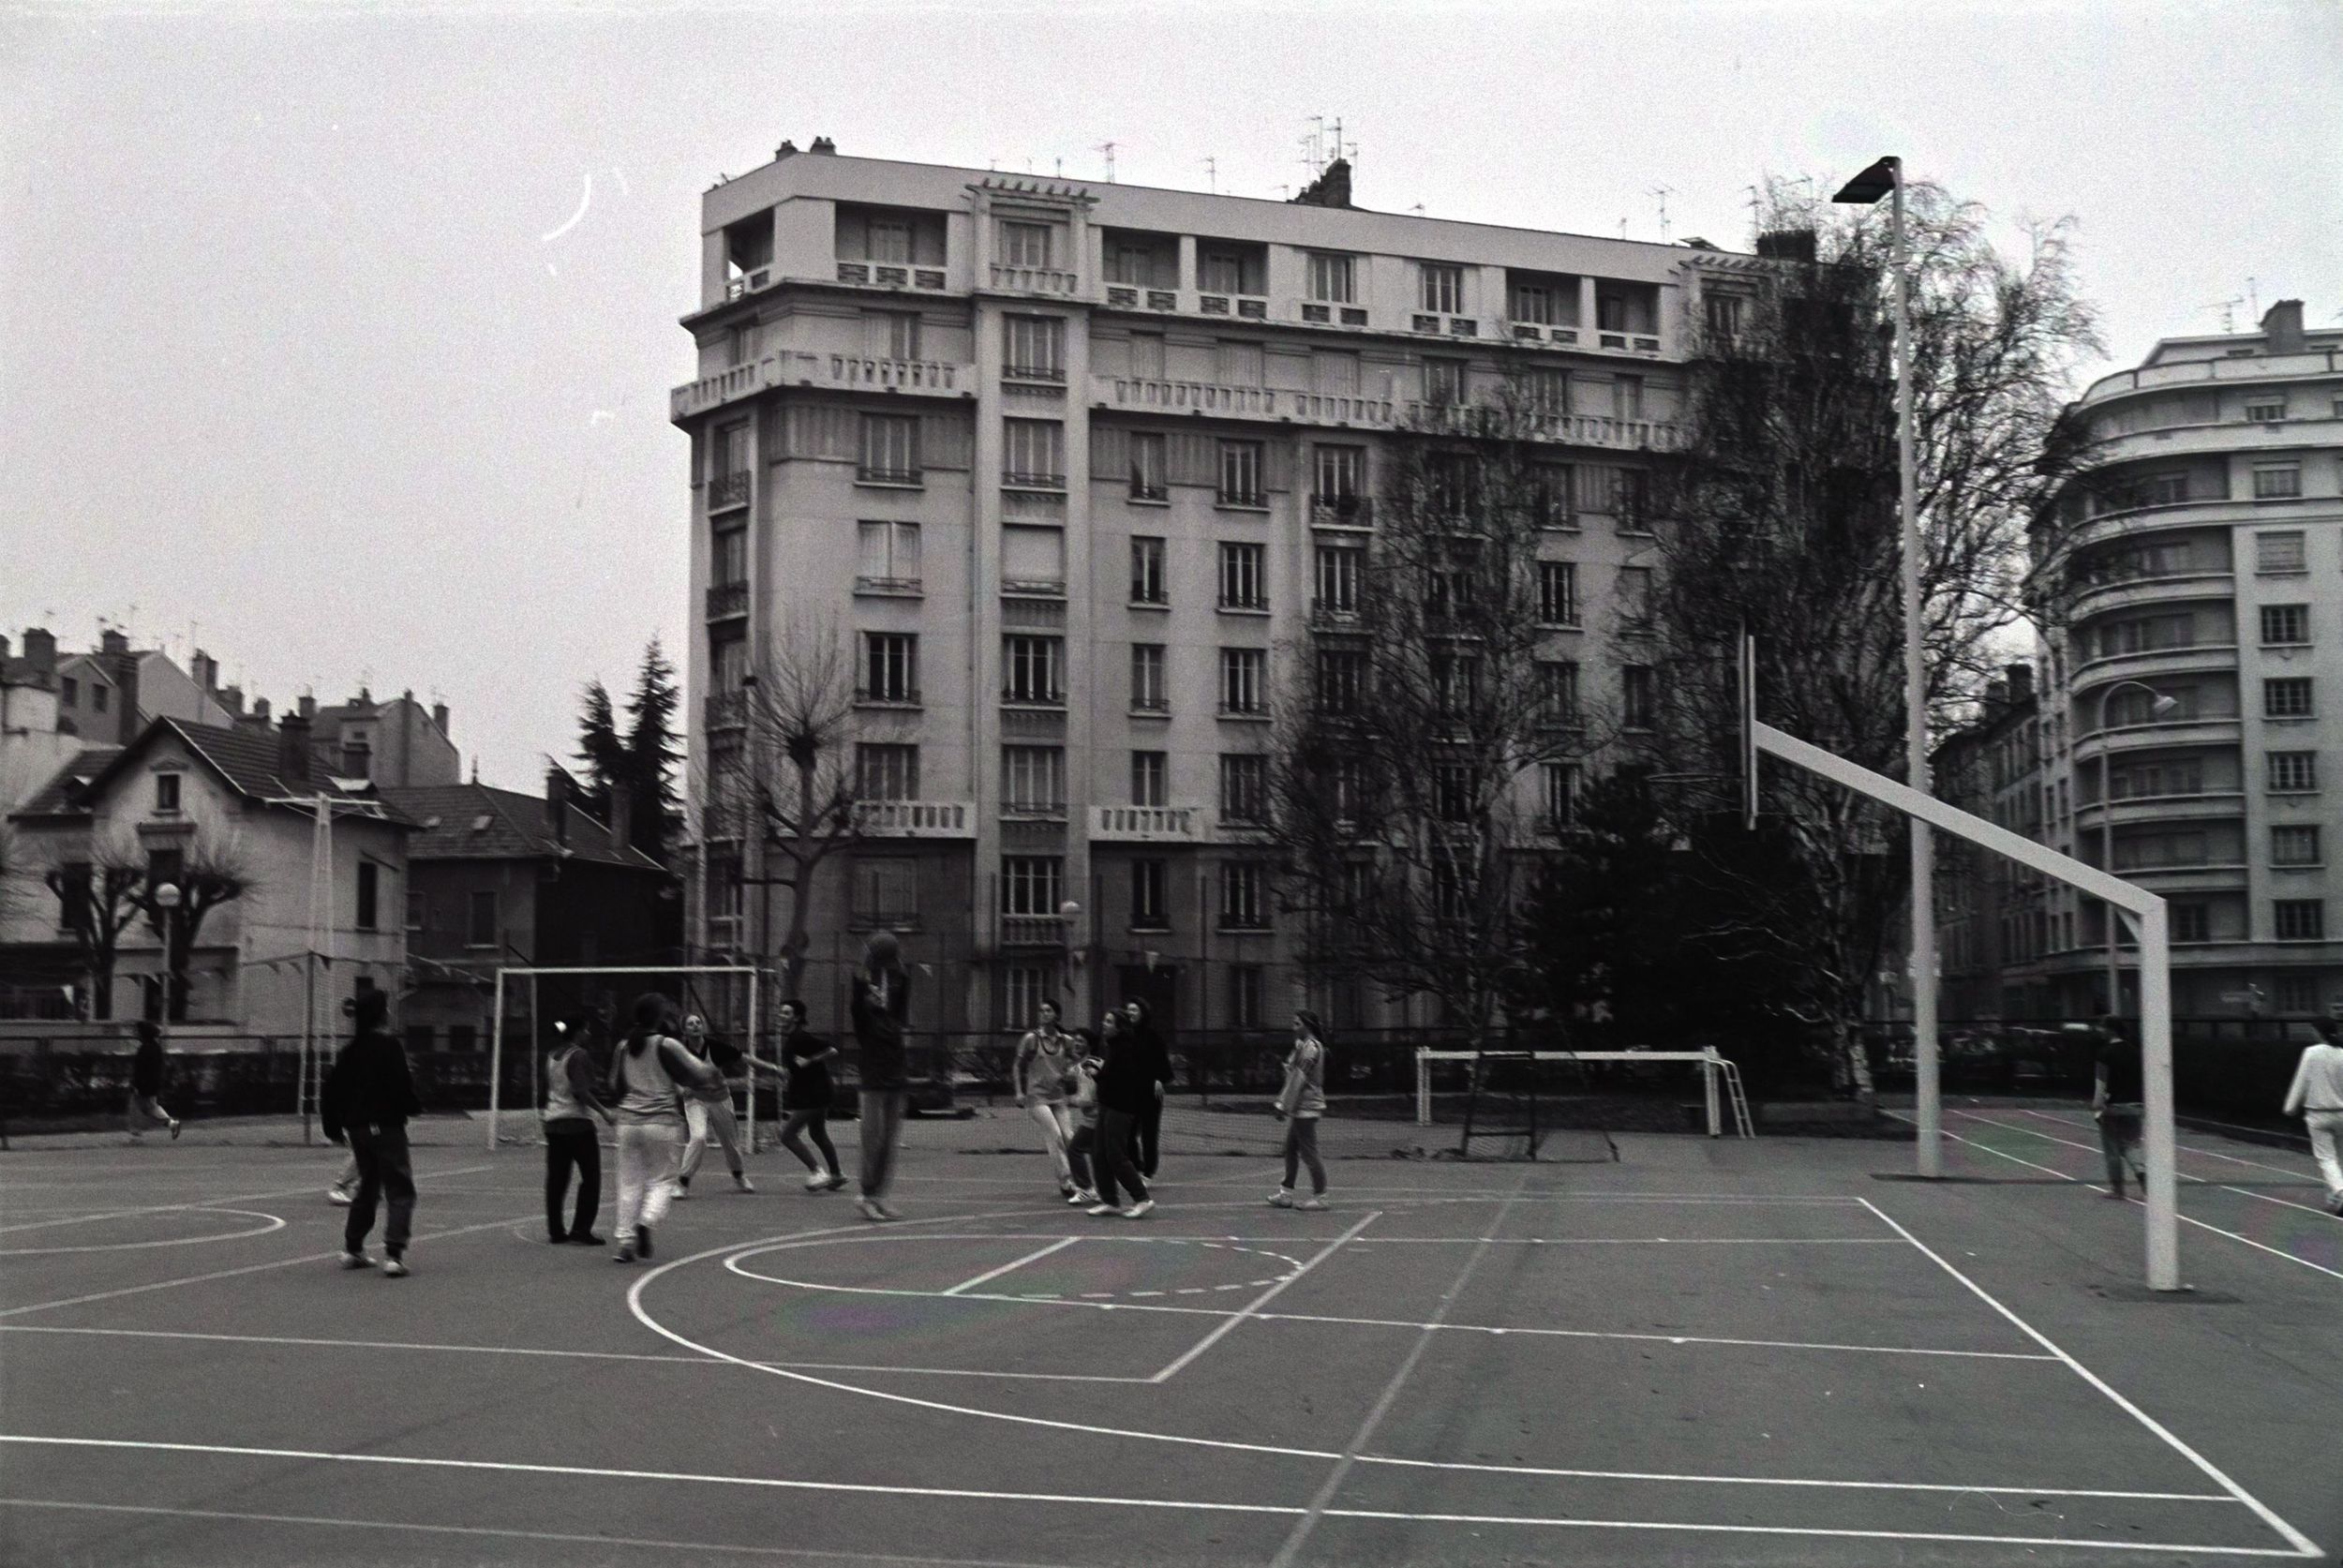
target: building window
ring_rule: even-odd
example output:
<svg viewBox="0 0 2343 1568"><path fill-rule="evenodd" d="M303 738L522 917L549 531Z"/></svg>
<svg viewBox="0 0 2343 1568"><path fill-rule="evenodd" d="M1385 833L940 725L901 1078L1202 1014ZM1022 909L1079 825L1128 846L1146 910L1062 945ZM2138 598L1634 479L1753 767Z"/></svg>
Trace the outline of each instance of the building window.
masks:
<svg viewBox="0 0 2343 1568"><path fill-rule="evenodd" d="M1250 268L1246 264L1247 259L1244 252L1219 249L1201 248L1198 257L1198 287L1200 291L1225 294L1260 292L1259 288L1248 288Z"/></svg>
<svg viewBox="0 0 2343 1568"><path fill-rule="evenodd" d="M1576 661L1539 661L1535 666L1539 686L1539 700L1544 712L1553 723L1574 726L1579 720L1580 665Z"/></svg>
<svg viewBox="0 0 2343 1568"><path fill-rule="evenodd" d="M1619 569L1616 585L1622 631L1649 631L1652 614L1653 571L1647 567L1627 566Z"/></svg>
<svg viewBox="0 0 2343 1568"><path fill-rule="evenodd" d="M104 684L93 682L90 693L92 709L98 713L108 712L110 694L110 688Z"/></svg>
<svg viewBox="0 0 2343 1568"><path fill-rule="evenodd" d="M2294 867L2317 866L2321 863L2319 828L2314 825L2274 826L2271 829L2272 865Z"/></svg>
<svg viewBox="0 0 2343 1568"><path fill-rule="evenodd" d="M1141 712L1160 713L1169 711L1166 685L1166 646L1157 644L1133 644L1131 651L1131 709Z"/></svg>
<svg viewBox="0 0 2343 1568"><path fill-rule="evenodd" d="M1065 485L1064 428L1059 421L1011 418L1004 420L1003 478L1006 483L1060 488Z"/></svg>
<svg viewBox="0 0 2343 1568"><path fill-rule="evenodd" d="M1062 597L1066 588L1066 530L1059 527L1037 527L1008 525L1002 528L1000 566L1003 592Z"/></svg>
<svg viewBox="0 0 2343 1568"><path fill-rule="evenodd" d="M183 775L177 772L159 772L154 775L155 788L155 810L158 813L178 813L181 809L181 790Z"/></svg>
<svg viewBox="0 0 2343 1568"><path fill-rule="evenodd" d="M1058 637L1011 634L1004 637L1005 701L1056 706L1064 702L1064 640Z"/></svg>
<svg viewBox="0 0 2343 1568"><path fill-rule="evenodd" d="M920 483L921 473L918 452L918 419L905 416L864 414L861 418L858 479L870 483L915 485Z"/></svg>
<svg viewBox="0 0 2343 1568"><path fill-rule="evenodd" d="M1216 380L1220 385L1241 388L1260 388L1265 383L1265 356L1263 345L1258 341L1221 339L1217 345L1216 356L1217 362Z"/></svg>
<svg viewBox="0 0 2343 1568"><path fill-rule="evenodd" d="M2276 499L2296 499L2302 495L2300 468L2298 464L2256 466L2253 471L2253 496L2255 500Z"/></svg>
<svg viewBox="0 0 2343 1568"><path fill-rule="evenodd" d="M1622 692L1622 724L1629 729L1645 730L1652 727L1656 720L1656 671L1649 665L1625 665L1621 671Z"/></svg>
<svg viewBox="0 0 2343 1568"><path fill-rule="evenodd" d="M2273 423L2284 421L2286 414L2286 403L2282 397L2272 399L2257 399L2248 401L2245 408L2245 416L2247 422L2258 423Z"/></svg>
<svg viewBox="0 0 2343 1568"><path fill-rule="evenodd" d="M1229 966L1229 1005L1231 1025L1241 1028L1254 1028L1262 1025L1264 1010L1264 987L1262 967L1257 964L1242 963Z"/></svg>
<svg viewBox="0 0 2343 1568"><path fill-rule="evenodd" d="M1061 903L1062 861L1059 857L1005 856L1001 862L1002 914L1013 916L1055 916Z"/></svg>
<svg viewBox="0 0 2343 1568"><path fill-rule="evenodd" d="M1265 546L1256 544L1223 542L1218 546L1219 575L1219 604L1222 608L1258 609L1266 607L1265 577Z"/></svg>
<svg viewBox="0 0 2343 1568"><path fill-rule="evenodd" d="M890 743L858 743L856 750L858 798L872 801L907 801L919 798L919 748L915 744Z"/></svg>
<svg viewBox="0 0 2343 1568"><path fill-rule="evenodd" d="M2210 905L2201 901L2174 901L2168 905L2171 940L2176 943L2203 943L2211 940Z"/></svg>
<svg viewBox="0 0 2343 1568"><path fill-rule="evenodd" d="M1544 529L1575 530L1578 526L1575 519L1576 473L1574 465L1555 463L1534 463L1530 469L1534 489L1532 500L1534 526Z"/></svg>
<svg viewBox="0 0 2343 1568"><path fill-rule="evenodd" d="M2264 679L2264 716L2270 718L2299 718L2312 716L2313 710L2312 680L2308 678L2284 678Z"/></svg>
<svg viewBox="0 0 2343 1568"><path fill-rule="evenodd" d="M1002 748L1002 799L1004 811L1027 814L1064 815L1066 797L1065 749L1055 746L1007 745Z"/></svg>
<svg viewBox="0 0 2343 1568"><path fill-rule="evenodd" d="M1007 376L1021 379L1057 381L1065 380L1065 320L1058 317L1010 315L1004 318L1004 371Z"/></svg>
<svg viewBox="0 0 2343 1568"><path fill-rule="evenodd" d="M2321 996L2320 976L2306 974L2279 974L2275 982L2275 1010L2280 1013L2314 1013L2319 1010Z"/></svg>
<svg viewBox="0 0 2343 1568"><path fill-rule="evenodd" d="M1258 754L1223 754L1220 758L1220 816L1225 823L1258 823L1266 820L1268 802L1268 759Z"/></svg>
<svg viewBox="0 0 2343 1568"><path fill-rule="evenodd" d="M1221 441L1218 450L1218 504L1261 508L1267 504L1263 483L1263 444L1255 441Z"/></svg>
<svg viewBox="0 0 2343 1568"><path fill-rule="evenodd" d="M711 536L711 557L710 578L713 586L730 586L745 584L748 578L748 530L744 528L734 527L716 530Z"/></svg>
<svg viewBox="0 0 2343 1568"><path fill-rule="evenodd" d="M1721 346L1729 347L1740 335L1744 302L1740 295L1725 292L1704 292L1703 301L1705 325L1711 339Z"/></svg>
<svg viewBox="0 0 2343 1568"><path fill-rule="evenodd" d="M1130 927L1135 930L1168 930L1166 889L1166 862L1160 859L1143 858L1131 861L1131 902Z"/></svg>
<svg viewBox="0 0 2343 1568"><path fill-rule="evenodd" d="M1052 264L1052 226L1048 224L1005 220L1000 225L1003 263L1017 267L1050 268Z"/></svg>
<svg viewBox="0 0 2343 1568"><path fill-rule="evenodd" d="M2297 646L2309 644L2309 606L2306 605L2264 605L2261 610L2261 640L2263 646Z"/></svg>
<svg viewBox="0 0 2343 1568"><path fill-rule="evenodd" d="M1138 605L1163 605L1168 604L1165 558L1166 540L1157 536L1134 536L1131 541L1131 602Z"/></svg>
<svg viewBox="0 0 2343 1568"><path fill-rule="evenodd" d="M855 924L893 927L916 925L918 914L918 861L909 857L857 858L852 871L851 917Z"/></svg>
<svg viewBox="0 0 2343 1568"><path fill-rule="evenodd" d="M1042 965L1021 964L1010 966L1004 971L1002 1024L1010 1029L1029 1029L1038 1021L1038 1006L1045 1001L1054 1001L1052 969Z"/></svg>
<svg viewBox="0 0 2343 1568"><path fill-rule="evenodd" d="M73 677L61 677L59 682L61 706L76 708L79 704L79 680Z"/></svg>
<svg viewBox="0 0 2343 1568"><path fill-rule="evenodd" d="M1425 262L1420 264L1420 308L1425 311L1450 314L1463 313L1464 270L1460 265Z"/></svg>
<svg viewBox="0 0 2343 1568"><path fill-rule="evenodd" d="M1542 416L1556 417L1570 414L1572 404L1570 372L1559 368L1536 366L1525 372L1525 385L1530 411Z"/></svg>
<svg viewBox="0 0 2343 1568"><path fill-rule="evenodd" d="M1579 772L1578 764L1550 762L1542 765L1543 807L1548 827L1557 831L1574 826L1578 789Z"/></svg>
<svg viewBox="0 0 2343 1568"><path fill-rule="evenodd" d="M499 916L498 894L494 889L472 890L469 895L466 940L468 948L495 948L499 941Z"/></svg>
<svg viewBox="0 0 2343 1568"><path fill-rule="evenodd" d="M1161 807L1168 804L1168 753L1158 750L1134 750L1130 754L1130 799L1134 806Z"/></svg>
<svg viewBox="0 0 2343 1568"><path fill-rule="evenodd" d="M1436 406L1456 405L1466 400L1467 362L1457 359L1427 357L1422 367L1425 400Z"/></svg>
<svg viewBox="0 0 2343 1568"><path fill-rule="evenodd" d="M1267 923L1266 874L1261 863L1250 861L1231 861L1222 866L1221 924L1226 929L1262 929Z"/></svg>
<svg viewBox="0 0 2343 1568"><path fill-rule="evenodd" d="M1167 438L1161 433L1138 432L1129 437L1129 482L1131 499L1146 500L1162 500L1168 499Z"/></svg>
<svg viewBox="0 0 2343 1568"><path fill-rule="evenodd" d="M373 860L362 858L357 864L355 915L355 928L360 931L371 932L378 929L380 910L380 866Z"/></svg>
<svg viewBox="0 0 2343 1568"><path fill-rule="evenodd" d="M2274 752L2266 753L2268 788L2271 793L2313 793L2318 790L2316 753L2308 751Z"/></svg>
<svg viewBox="0 0 2343 1568"><path fill-rule="evenodd" d="M917 634L864 633L864 682L860 696L865 701L913 703L919 701Z"/></svg>
<svg viewBox="0 0 2343 1568"><path fill-rule="evenodd" d="M1575 628L1580 623L1576 568L1574 562L1547 560L1538 563L1539 620L1545 624Z"/></svg>
<svg viewBox="0 0 2343 1568"><path fill-rule="evenodd" d="M1350 546L1319 546L1316 552L1316 607L1321 615L1352 616L1358 611L1360 581L1365 551Z"/></svg>
<svg viewBox="0 0 2343 1568"><path fill-rule="evenodd" d="M410 888L406 898L406 930L410 933L422 933L425 928L427 909L425 896Z"/></svg>
<svg viewBox="0 0 2343 1568"><path fill-rule="evenodd" d="M1622 421L1640 421L1644 416L1643 408L1644 379L1639 376L1620 374L1615 377L1613 382L1614 417Z"/></svg>
<svg viewBox="0 0 2343 1568"><path fill-rule="evenodd" d="M2261 531L2255 535L2257 574L2278 575L2301 573L2306 569L2306 536L2302 530Z"/></svg>
<svg viewBox="0 0 2343 1568"><path fill-rule="evenodd" d="M1351 649L1321 649L1316 660L1316 703L1321 711L1331 714L1352 714L1361 710L1367 683L1367 655L1362 650Z"/></svg>
<svg viewBox="0 0 2343 1568"><path fill-rule="evenodd" d="M1356 259L1349 255L1313 252L1308 255L1306 261L1306 278L1307 297L1314 301L1339 304L1350 304L1355 301Z"/></svg>
<svg viewBox="0 0 2343 1568"><path fill-rule="evenodd" d="M1319 445L1314 448L1314 504L1344 515L1354 514L1366 487L1366 451L1363 447L1343 445Z"/></svg>
<svg viewBox="0 0 2343 1568"><path fill-rule="evenodd" d="M921 316L916 312L885 311L865 313L870 323L870 339L876 353L883 357L900 361L915 361L921 358Z"/></svg>
<svg viewBox="0 0 2343 1568"><path fill-rule="evenodd" d="M1249 649L1223 649L1220 652L1221 677L1220 709L1227 714L1258 714L1265 711L1265 654L1263 650Z"/></svg>
<svg viewBox="0 0 2343 1568"><path fill-rule="evenodd" d="M858 523L858 587L910 591L921 586L921 526L915 522L864 521Z"/></svg>
<svg viewBox="0 0 2343 1568"><path fill-rule="evenodd" d="M2307 941L2323 940L2323 901L2317 899L2287 899L2273 901L2275 937L2282 941Z"/></svg>
<svg viewBox="0 0 2343 1568"><path fill-rule="evenodd" d="M1508 291L1508 314L1511 321L1540 325L1572 325L1577 321L1575 294L1553 284L1512 282Z"/></svg>

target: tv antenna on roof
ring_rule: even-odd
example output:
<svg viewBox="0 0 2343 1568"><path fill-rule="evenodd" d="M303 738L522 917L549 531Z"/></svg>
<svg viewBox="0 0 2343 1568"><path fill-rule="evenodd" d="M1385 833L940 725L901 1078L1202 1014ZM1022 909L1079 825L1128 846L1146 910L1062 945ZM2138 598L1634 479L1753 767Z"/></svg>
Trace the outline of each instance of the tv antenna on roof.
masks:
<svg viewBox="0 0 2343 1568"><path fill-rule="evenodd" d="M1663 185L1649 189L1647 193L1657 199L1660 233L1662 244L1669 243L1671 229L1667 210L1667 196L1678 193L1673 187Z"/></svg>
<svg viewBox="0 0 2343 1568"><path fill-rule="evenodd" d="M2201 308L2221 311L2223 336L2233 335L2235 331L2234 313L2236 307L2247 302L2242 297L2234 297L2219 302L2215 302Z"/></svg>
<svg viewBox="0 0 2343 1568"><path fill-rule="evenodd" d="M1209 156L1202 160L1202 164L1207 173L1209 190L1216 195L1216 158Z"/></svg>
<svg viewBox="0 0 2343 1568"><path fill-rule="evenodd" d="M1115 155L1118 143L1111 140L1096 145L1095 150L1102 152L1105 161L1105 177L1108 183L1115 183L1116 178L1115 166Z"/></svg>

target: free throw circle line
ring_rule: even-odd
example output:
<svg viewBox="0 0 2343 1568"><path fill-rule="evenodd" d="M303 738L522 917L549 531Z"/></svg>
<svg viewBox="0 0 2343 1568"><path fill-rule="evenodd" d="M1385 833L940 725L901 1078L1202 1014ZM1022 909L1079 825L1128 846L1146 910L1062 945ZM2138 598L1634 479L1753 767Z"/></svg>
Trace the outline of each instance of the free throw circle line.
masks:
<svg viewBox="0 0 2343 1568"><path fill-rule="evenodd" d="M207 1206L191 1208L179 1212L228 1215L261 1220L261 1224L248 1229L216 1234L110 1244L0 1249L0 1257L78 1254L179 1247L252 1238L284 1229L288 1221L278 1216L234 1208Z"/></svg>

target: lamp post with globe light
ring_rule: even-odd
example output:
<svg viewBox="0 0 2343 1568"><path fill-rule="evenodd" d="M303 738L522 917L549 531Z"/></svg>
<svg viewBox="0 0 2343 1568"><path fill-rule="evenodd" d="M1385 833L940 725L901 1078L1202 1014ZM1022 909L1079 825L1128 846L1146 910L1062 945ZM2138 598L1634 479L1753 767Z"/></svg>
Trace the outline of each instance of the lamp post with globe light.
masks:
<svg viewBox="0 0 2343 1568"><path fill-rule="evenodd" d="M164 1022L184 1022L186 1008L182 969L185 961L182 951L184 890L174 882L163 882L153 890L152 901L159 912L163 948L162 1005L160 1009Z"/></svg>

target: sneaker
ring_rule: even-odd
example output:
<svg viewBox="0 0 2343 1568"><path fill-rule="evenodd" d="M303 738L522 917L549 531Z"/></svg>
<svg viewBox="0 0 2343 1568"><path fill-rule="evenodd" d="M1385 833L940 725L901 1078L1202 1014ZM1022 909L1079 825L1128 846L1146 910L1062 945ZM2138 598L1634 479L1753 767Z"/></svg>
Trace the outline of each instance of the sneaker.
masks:
<svg viewBox="0 0 2343 1568"><path fill-rule="evenodd" d="M172 1140L176 1141L180 1136L182 1128L182 1122L174 1117L169 1124L169 1132Z"/></svg>
<svg viewBox="0 0 2343 1568"><path fill-rule="evenodd" d="M1121 1214L1123 1211L1113 1204L1103 1202L1099 1202L1087 1208L1085 1212L1090 1217L1096 1217Z"/></svg>
<svg viewBox="0 0 2343 1568"><path fill-rule="evenodd" d="M376 1259L361 1251L345 1251L340 1260L340 1266L346 1270L356 1270L376 1267Z"/></svg>
<svg viewBox="0 0 2343 1568"><path fill-rule="evenodd" d="M848 1186L848 1179L842 1173L833 1172L826 1178L822 1185L825 1191L838 1191Z"/></svg>
<svg viewBox="0 0 2343 1568"><path fill-rule="evenodd" d="M630 1263L635 1261L636 1256L634 1247L630 1244L622 1243L613 1254L613 1262L620 1263Z"/></svg>
<svg viewBox="0 0 2343 1568"><path fill-rule="evenodd" d="M394 1256L386 1259L381 1265L381 1272L385 1277L403 1277L408 1276L410 1270L401 1258Z"/></svg>
<svg viewBox="0 0 2343 1568"><path fill-rule="evenodd" d="M556 1232L548 1235L548 1245L564 1245L570 1243L573 1239L567 1232Z"/></svg>
<svg viewBox="0 0 2343 1568"><path fill-rule="evenodd" d="M1121 1211L1123 1217L1135 1220L1144 1218L1154 1211L1157 1202L1151 1198L1140 1200L1127 1208Z"/></svg>
<svg viewBox="0 0 2343 1568"><path fill-rule="evenodd" d="M673 1201L679 1202L690 1200L691 1194L689 1189L690 1184L688 1178L679 1178L676 1184L676 1188L673 1194Z"/></svg>
<svg viewBox="0 0 2343 1568"><path fill-rule="evenodd" d="M751 1180L745 1172L734 1172L734 1180L737 1189L745 1193L754 1193L756 1189Z"/></svg>
<svg viewBox="0 0 2343 1568"><path fill-rule="evenodd" d="M883 1223L892 1220L895 1217L874 1199L865 1196L858 1201L858 1209L864 1219L874 1223Z"/></svg>
<svg viewBox="0 0 2343 1568"><path fill-rule="evenodd" d="M354 1194L350 1189L337 1186L331 1186L328 1191L328 1202L336 1206L351 1206L354 1201Z"/></svg>
<svg viewBox="0 0 2343 1568"><path fill-rule="evenodd" d="M1078 1192L1076 1186L1069 1181L1063 1181L1058 1185L1061 1197L1070 1202L1074 1200Z"/></svg>
<svg viewBox="0 0 2343 1568"><path fill-rule="evenodd" d="M649 1227L638 1224L634 1229L634 1250L639 1257L646 1261L651 1259L653 1252L651 1232Z"/></svg>
<svg viewBox="0 0 2343 1568"><path fill-rule="evenodd" d="M1292 1209L1296 1205L1293 1192L1288 1188L1282 1187L1266 1201L1269 1206Z"/></svg>
<svg viewBox="0 0 2343 1568"><path fill-rule="evenodd" d="M813 1172L806 1176L802 1184L804 1190L813 1193L818 1193L830 1190L830 1178L821 1172Z"/></svg>
<svg viewBox="0 0 2343 1568"><path fill-rule="evenodd" d="M1077 1187L1067 1200L1068 1205L1085 1206L1099 1202L1098 1193L1089 1188Z"/></svg>
<svg viewBox="0 0 2343 1568"><path fill-rule="evenodd" d="M1329 1207L1320 1195L1313 1195L1291 1205L1299 1211L1325 1211Z"/></svg>

